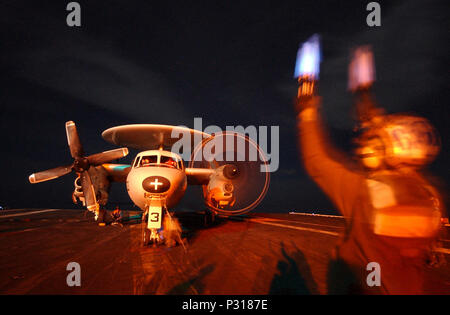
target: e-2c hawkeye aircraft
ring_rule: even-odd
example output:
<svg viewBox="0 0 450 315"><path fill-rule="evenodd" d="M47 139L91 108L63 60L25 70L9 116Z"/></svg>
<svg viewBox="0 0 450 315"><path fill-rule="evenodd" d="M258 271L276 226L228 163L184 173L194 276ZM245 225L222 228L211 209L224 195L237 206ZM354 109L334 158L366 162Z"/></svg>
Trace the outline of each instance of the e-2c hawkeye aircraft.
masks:
<svg viewBox="0 0 450 315"><path fill-rule="evenodd" d="M204 201L210 215L223 215L227 216L243 214L255 208L263 199L267 191L270 179L268 164L263 151L255 142L248 137L239 133L226 131L212 135L197 130L176 126L149 124L126 125L114 127L103 131L102 136L107 142L126 147L85 156L74 121L68 121L65 125L70 154L74 160L72 164L51 169L29 175L29 181L34 184L54 179L72 172L76 172L75 187L72 197L74 203L81 201L88 210L94 212L96 220L101 220L102 208L107 204L110 182L124 182L131 200L143 211L143 221L145 225L143 236L144 245L150 242L158 243L162 240L166 226L169 230L174 222L169 212L181 199L185 193L188 184L195 185L202 185ZM192 150L190 161L187 168L180 155L168 150L182 137L191 137L187 143L192 147L182 149ZM129 152L128 147L144 151L137 154L131 165L107 163L126 156ZM204 154L204 148L208 148L208 154Z"/></svg>

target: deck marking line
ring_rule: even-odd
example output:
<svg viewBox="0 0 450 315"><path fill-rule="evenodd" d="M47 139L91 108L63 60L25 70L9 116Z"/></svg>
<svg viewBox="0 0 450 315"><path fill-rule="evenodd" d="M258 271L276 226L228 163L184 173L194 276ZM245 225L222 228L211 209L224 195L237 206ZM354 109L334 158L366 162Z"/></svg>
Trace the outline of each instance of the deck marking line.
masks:
<svg viewBox="0 0 450 315"><path fill-rule="evenodd" d="M251 219L248 221L263 224L270 225L287 228L293 229L318 233L334 236L338 236L341 234L339 233L315 229L302 227L297 226L293 226L282 224L275 223L261 220L255 219Z"/></svg>
<svg viewBox="0 0 450 315"><path fill-rule="evenodd" d="M6 215L0 215L0 219L5 218L21 216L25 216L27 215L43 213L48 212L63 211L60 209L49 209L47 210L33 211L31 212L21 213Z"/></svg>

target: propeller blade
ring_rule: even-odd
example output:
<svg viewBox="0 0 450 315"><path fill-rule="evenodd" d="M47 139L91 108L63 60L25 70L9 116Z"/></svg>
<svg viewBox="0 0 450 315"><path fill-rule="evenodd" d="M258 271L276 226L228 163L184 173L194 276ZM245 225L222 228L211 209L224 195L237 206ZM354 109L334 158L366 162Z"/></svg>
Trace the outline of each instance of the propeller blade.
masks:
<svg viewBox="0 0 450 315"><path fill-rule="evenodd" d="M81 174L81 183L87 209L91 211L97 210L97 203L95 190L93 185L89 174L88 171L83 171Z"/></svg>
<svg viewBox="0 0 450 315"><path fill-rule="evenodd" d="M79 158L83 156L83 149L80 141L75 123L72 121L67 121L65 127L66 125L66 132L68 144L70 149L71 155L74 159Z"/></svg>
<svg viewBox="0 0 450 315"><path fill-rule="evenodd" d="M73 165L68 165L70 166L62 166L55 168L35 173L29 176L29 182L33 184L54 179L67 174L71 172L72 170Z"/></svg>
<svg viewBox="0 0 450 315"><path fill-rule="evenodd" d="M120 149L116 149L107 151L100 153L94 154L87 157L88 160L90 165L95 166L115 160L126 156L129 152L127 148L118 148Z"/></svg>

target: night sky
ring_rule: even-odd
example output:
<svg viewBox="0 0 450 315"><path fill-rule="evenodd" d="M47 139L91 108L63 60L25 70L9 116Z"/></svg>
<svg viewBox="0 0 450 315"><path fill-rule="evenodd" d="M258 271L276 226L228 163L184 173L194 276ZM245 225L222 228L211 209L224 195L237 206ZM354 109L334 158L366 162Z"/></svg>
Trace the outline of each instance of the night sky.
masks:
<svg viewBox="0 0 450 315"><path fill-rule="evenodd" d="M115 148L101 138L101 131L117 125L135 123L171 124L193 127L194 117L203 117L203 126L214 124L224 129L228 125L280 126L280 169L273 174L268 194L257 210L269 212L308 211L335 213L332 205L305 173L298 155L294 113L292 106L297 87L293 75L298 45L315 33L321 34L323 54L320 77L320 93L323 97L323 110L335 144L346 150L351 139L353 122L350 116L352 98L346 89L349 52L354 46L368 44L373 47L377 69L376 100L390 112L413 112L428 118L441 134L443 147L440 156L428 169L430 174L439 177L440 188L445 191L449 181L448 64L448 1L381 1L381 27L369 27L366 23L366 1L80 1L82 27L67 27L66 22L66 6L70 1L3 1L0 5L0 65L1 69L0 122L2 141L0 205L12 208L72 208L73 174L37 185L28 184L28 176L33 172L71 163L64 127L66 120L75 120L85 151L90 154ZM199 188L189 188L187 193L176 209L199 209L202 204ZM109 207L131 205L124 185L115 183L112 188ZM128 164L137 152L132 150L130 155L120 162Z"/></svg>

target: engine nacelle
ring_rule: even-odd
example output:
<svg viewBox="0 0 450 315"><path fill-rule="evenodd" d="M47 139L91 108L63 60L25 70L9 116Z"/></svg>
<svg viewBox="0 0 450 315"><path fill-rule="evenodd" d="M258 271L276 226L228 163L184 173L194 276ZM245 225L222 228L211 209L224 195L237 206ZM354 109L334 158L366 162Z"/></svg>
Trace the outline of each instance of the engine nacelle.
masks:
<svg viewBox="0 0 450 315"><path fill-rule="evenodd" d="M236 199L233 193L234 187L230 178L233 174L232 165L225 165L217 169L214 174L211 175L210 180L208 184L203 186L203 193L206 204L212 205L215 207L220 208L228 206L231 207L235 204ZM237 172L237 169L234 171Z"/></svg>
<svg viewBox="0 0 450 315"><path fill-rule="evenodd" d="M108 174L101 165L96 167L91 167L88 171L96 194L96 198L99 205L104 206L107 204L108 198L109 196L110 182L108 178ZM82 188L80 174L77 174L77 178L75 179L74 184L75 189L72 195L72 199L75 204L79 201L85 206L85 199Z"/></svg>
<svg viewBox="0 0 450 315"><path fill-rule="evenodd" d="M85 200L84 195L82 190L80 174L77 174L77 176L74 182L75 189L72 195L72 199L75 205L76 204L78 203L78 201L82 202L83 206L85 206Z"/></svg>
<svg viewBox="0 0 450 315"><path fill-rule="evenodd" d="M232 131L225 131L227 132L217 133L212 137L207 138L196 146L191 156L190 168L206 168L214 171L209 177L208 184L203 185L203 196L207 207L213 212L228 216L235 215L240 215L248 212L255 208L263 199L268 189L270 178L268 163L263 151L256 142L246 135Z"/></svg>

